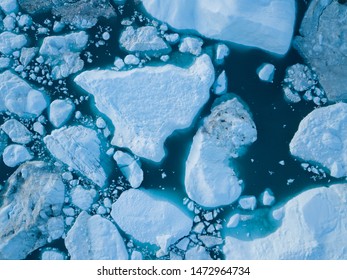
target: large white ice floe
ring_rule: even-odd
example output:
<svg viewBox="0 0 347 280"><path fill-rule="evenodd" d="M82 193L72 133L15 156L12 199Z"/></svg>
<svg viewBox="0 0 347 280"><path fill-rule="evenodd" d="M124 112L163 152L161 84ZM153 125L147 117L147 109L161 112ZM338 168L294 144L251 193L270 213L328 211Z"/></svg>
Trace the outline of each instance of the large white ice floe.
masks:
<svg viewBox="0 0 347 280"><path fill-rule="evenodd" d="M210 59L207 55L202 55L187 69L169 65L154 67L148 66L127 71L95 70L83 72L75 78L75 82L86 91L94 96L97 109L110 118L115 128L112 144L121 147L129 148L136 155L158 162L162 160L165 154L164 147L165 140L175 130L189 127L202 106L206 103L209 97L209 90L214 80L214 69Z"/></svg>
<svg viewBox="0 0 347 280"><path fill-rule="evenodd" d="M88 40L88 36L86 32L80 31L81 32L72 33L67 35L57 36L53 36L45 37L39 51L41 55L44 59L46 64L50 66L52 70L51 75L54 80L65 78L72 74L82 70L84 63L80 56L80 52L87 46Z"/></svg>
<svg viewBox="0 0 347 280"><path fill-rule="evenodd" d="M169 246L181 238L189 234L193 223L192 219L176 206L170 202L152 195L148 190L130 189L121 194L117 201L112 206L112 210L111 215L118 225L123 231L142 243L148 243L159 246L161 250L165 254Z"/></svg>
<svg viewBox="0 0 347 280"><path fill-rule="evenodd" d="M206 118L203 124L194 137L191 149L186 163L185 186L188 197L204 207L217 207L229 204L237 200L241 193L242 188L238 178L230 163L230 158L237 158L246 145L253 143L257 137L256 127L250 115L243 105L235 98L223 102L212 109L211 115Z"/></svg>
<svg viewBox="0 0 347 280"><path fill-rule="evenodd" d="M115 225L110 221L98 215L91 216L86 212L84 211L80 213L73 226L69 231L65 239L65 245L70 255L72 260L115 260L119 259L121 260L128 259L128 253L123 240Z"/></svg>
<svg viewBox="0 0 347 280"><path fill-rule="evenodd" d="M6 192L4 195L4 200L0 209L0 259L23 259L31 252L47 243L49 235L47 225L49 219L60 216L65 196L65 187L59 175L46 164L42 162L32 162L21 165L8 180L6 184Z"/></svg>
<svg viewBox="0 0 347 280"><path fill-rule="evenodd" d="M42 112L48 105L48 96L44 92L33 89L27 82L20 78L16 75L9 71L4 71L6 72L0 73L0 112L7 110L18 115L19 117L30 118L39 116Z"/></svg>
<svg viewBox="0 0 347 280"><path fill-rule="evenodd" d="M2 53L6 55L10 55L11 54L15 51L19 50L24 47L27 43L27 39L25 35L12 33L10 32L6 31L2 33L0 33L0 53Z"/></svg>
<svg viewBox="0 0 347 280"><path fill-rule="evenodd" d="M106 164L103 159L101 152L101 142L98 137L96 132L93 130L80 125L77 126L65 127L52 131L52 133L44 138L44 142L52 155L57 159L68 165L68 166L81 173L92 181L98 186L103 187L107 179L107 175L104 168Z"/></svg>
<svg viewBox="0 0 347 280"><path fill-rule="evenodd" d="M161 54L166 54L170 52L171 48L158 34L156 27L152 26L145 26L135 29L131 26L128 26L122 33L119 40L121 47L122 47L129 52L137 52L149 54L149 55L154 54L158 55Z"/></svg>
<svg viewBox="0 0 347 280"><path fill-rule="evenodd" d="M282 208L284 216L278 229L274 232L265 237L252 239L247 241L238 239L227 235L223 250L227 259L346 259L347 255L347 241L346 237L347 231L346 225L347 221L347 184L340 185L333 185L328 188L322 187L311 189L302 193L288 201Z"/></svg>
<svg viewBox="0 0 347 280"><path fill-rule="evenodd" d="M128 154L121 151L117 151L114 155L113 157L121 171L128 181L133 188L138 188L141 184L143 180L144 175L140 165L139 161L134 158Z"/></svg>
<svg viewBox="0 0 347 280"><path fill-rule="evenodd" d="M347 103L338 103L325 107L317 108L304 118L301 122L298 129L290 143L290 151L292 155L298 157L303 160L320 164L329 170L331 176L339 178L347 176Z"/></svg>
<svg viewBox="0 0 347 280"><path fill-rule="evenodd" d="M21 123L17 120L15 119L11 119L6 121L2 126L1 124L1 129L6 133L13 142L21 144L26 144L32 141L32 133Z"/></svg>
<svg viewBox="0 0 347 280"><path fill-rule="evenodd" d="M260 1L248 0L219 0L215 1L205 0L188 1L182 0L171 1L163 0L142 0L144 7L149 14L158 19L167 23L176 29L186 30L188 29L193 30L208 38L228 41L247 46L260 48L270 52L282 55L286 53L290 46L295 22L296 8L295 0L264 0Z"/></svg>

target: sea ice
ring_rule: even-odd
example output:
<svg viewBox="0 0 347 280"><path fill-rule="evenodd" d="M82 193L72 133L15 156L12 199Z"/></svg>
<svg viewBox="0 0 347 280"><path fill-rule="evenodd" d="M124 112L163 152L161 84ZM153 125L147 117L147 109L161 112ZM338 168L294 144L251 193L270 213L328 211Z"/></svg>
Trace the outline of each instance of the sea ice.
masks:
<svg viewBox="0 0 347 280"><path fill-rule="evenodd" d="M6 15L7 14L16 13L18 11L18 7L19 8L16 0L1 0L0 3L0 7Z"/></svg>
<svg viewBox="0 0 347 280"><path fill-rule="evenodd" d="M48 241L47 221L51 218L61 216L61 209L64 202L65 192L65 187L59 175L45 163L41 162L30 162L20 166L7 181L6 192L4 195L4 200L0 209L0 259L23 259L30 253L40 247L45 245Z"/></svg>
<svg viewBox="0 0 347 280"><path fill-rule="evenodd" d="M26 147L16 144L11 144L4 149L3 154L3 160L5 164L9 167L14 167L24 162L31 160L33 156Z"/></svg>
<svg viewBox="0 0 347 280"><path fill-rule="evenodd" d="M303 160L318 163L325 167L330 171L330 175L334 177L339 178L347 176L347 103L338 103L325 107L317 108L305 117L301 122L298 129L290 143L290 151L293 156L298 157Z"/></svg>
<svg viewBox="0 0 347 280"><path fill-rule="evenodd" d="M141 168L141 166L138 160L134 159L133 157L128 154L121 151L117 151L114 155L113 157L121 171L128 181L130 183L131 187L136 188L140 187L141 184L143 180L143 172Z"/></svg>
<svg viewBox="0 0 347 280"><path fill-rule="evenodd" d="M218 44L216 47L216 53L215 57L216 61L217 64L221 64L225 62L224 61L225 57L229 55L230 51L228 47L224 44Z"/></svg>
<svg viewBox="0 0 347 280"><path fill-rule="evenodd" d="M341 185L333 185L328 188L324 187L314 188L304 192L293 198L279 209L283 209L284 213L280 226L276 231L262 238L251 238L251 240L242 240L228 235L223 250L227 259L276 259L346 259L347 253L345 249L347 245L346 235L347 211L346 201L347 199L347 184Z"/></svg>
<svg viewBox="0 0 347 280"><path fill-rule="evenodd" d="M49 250L44 250L41 255L41 259L44 260L65 260L65 254L55 249L47 249Z"/></svg>
<svg viewBox="0 0 347 280"><path fill-rule="evenodd" d="M128 55L126 55L124 59L124 63L128 65L138 65L140 62L139 58L134 55L130 54Z"/></svg>
<svg viewBox="0 0 347 280"><path fill-rule="evenodd" d="M41 55L44 59L46 64L52 68L52 78L55 80L65 78L72 74L82 70L84 63L80 56L80 52L86 48L88 41L88 37L87 32L81 31L66 35L58 36L51 36L45 37L39 51Z"/></svg>
<svg viewBox="0 0 347 280"><path fill-rule="evenodd" d="M198 56L201 54L203 42L200 38L194 37L184 37L181 39L181 43L179 45L179 51L183 53L189 53L193 55Z"/></svg>
<svg viewBox="0 0 347 280"><path fill-rule="evenodd" d="M177 207L168 201L157 197L147 190L133 189L129 189L121 194L117 201L112 206L111 216L122 230L133 237L137 240L143 243L148 243L156 245L160 247L162 252L166 253L168 247L181 238L188 235L191 229L193 223L191 218L189 217Z"/></svg>
<svg viewBox="0 0 347 280"><path fill-rule="evenodd" d="M255 125L250 115L242 104L235 98L224 101L212 109L211 115L205 119L203 125L198 131L194 137L192 146L186 163L185 186L188 196L203 207L217 207L229 204L237 200L241 193L242 189L239 180L236 175L229 162L231 157L237 158L246 145L253 143L257 137Z"/></svg>
<svg viewBox="0 0 347 280"><path fill-rule="evenodd" d="M138 52L143 53L150 55L154 54L155 55L168 54L171 50L171 48L158 34L156 27L152 26L145 26L135 29L132 26L128 26L122 33L119 40L121 47L122 47L129 52L134 53Z"/></svg>
<svg viewBox="0 0 347 280"><path fill-rule="evenodd" d="M2 126L1 124L1 129L6 133L13 142L21 144L26 144L32 141L32 133L21 123L15 119L11 119L6 121Z"/></svg>
<svg viewBox="0 0 347 280"><path fill-rule="evenodd" d="M229 219L227 224L227 228L234 228L238 226L240 219L240 214L236 213L237 214L233 214Z"/></svg>
<svg viewBox="0 0 347 280"><path fill-rule="evenodd" d="M11 63L11 59L6 57L0 57L0 70L1 70L5 69L9 67Z"/></svg>
<svg viewBox="0 0 347 280"><path fill-rule="evenodd" d="M20 59L19 59L21 64L25 67L29 64L36 55L38 51L38 48L34 47L30 48L25 48L24 46L21 51Z"/></svg>
<svg viewBox="0 0 347 280"><path fill-rule="evenodd" d="M14 51L19 50L24 47L27 43L27 39L25 35L12 33L7 31L0 33L0 52L6 55L11 55Z"/></svg>
<svg viewBox="0 0 347 280"><path fill-rule="evenodd" d="M265 206L270 206L274 204L275 200L275 198L272 191L271 190L267 188L261 195L260 197L261 203Z"/></svg>
<svg viewBox="0 0 347 280"><path fill-rule="evenodd" d="M241 196L239 200L239 205L242 209L247 210L254 210L256 208L257 200L256 202L256 197L252 196Z"/></svg>
<svg viewBox="0 0 347 280"><path fill-rule="evenodd" d="M86 212L84 211L80 213L73 226L67 234L65 241L65 245L70 255L72 260L123 260L128 259L128 253L123 240L115 225L105 218L98 215L91 216Z"/></svg>
<svg viewBox="0 0 347 280"><path fill-rule="evenodd" d="M185 260L212 260L212 259L209 254L203 246L199 246L199 245L189 249L185 254Z"/></svg>
<svg viewBox="0 0 347 280"><path fill-rule="evenodd" d="M259 79L263 81L272 83L273 81L275 70L274 64L264 63L257 69L257 72Z"/></svg>
<svg viewBox="0 0 347 280"><path fill-rule="evenodd" d="M79 208L83 210L88 210L96 200L97 198L97 193L95 189L89 189L89 190L84 188L80 185L79 185L72 189L71 194L72 203Z"/></svg>
<svg viewBox="0 0 347 280"><path fill-rule="evenodd" d="M8 138L6 134L4 132L0 131L0 157L2 156L3 152L6 147L8 143Z"/></svg>
<svg viewBox="0 0 347 280"><path fill-rule="evenodd" d="M214 69L210 59L207 55L202 55L187 69L169 65L154 67L148 66L127 71L95 70L83 72L75 78L75 83L94 96L97 109L110 118L116 129L111 143L116 146L129 148L136 155L158 162L162 160L165 154L163 145L166 139L174 130L188 127L200 109L207 101L209 97L209 90L214 80Z"/></svg>
<svg viewBox="0 0 347 280"><path fill-rule="evenodd" d="M100 145L102 145L95 131L80 125L77 126L65 127L51 131L53 132L44 138L44 142L52 155L56 158L75 170L78 171L91 180L97 185L101 187L105 185L107 178L104 168L106 164L102 158Z"/></svg>
<svg viewBox="0 0 347 280"><path fill-rule="evenodd" d="M69 99L57 99L52 102L49 107L49 119L51 123L52 123L54 127L58 128L62 126L67 123L67 122L71 117L75 109L75 106L73 102Z"/></svg>
<svg viewBox="0 0 347 280"><path fill-rule="evenodd" d="M219 40L228 41L242 45L260 48L270 52L282 55L286 53L290 46L295 22L296 8L295 0L274 0L270 1L238 0L218 0L212 2L208 0L187 1L183 0L170 1L162 0L142 0L144 7L148 13L159 20L167 23L176 29L187 30L194 30L206 37Z"/></svg>
<svg viewBox="0 0 347 280"><path fill-rule="evenodd" d="M6 71L0 74L0 111L4 111L8 110L13 113L17 114L19 117L30 118L39 116L43 110L47 107L48 103L48 97L44 92L33 89L28 83L14 74L10 71Z"/></svg>
<svg viewBox="0 0 347 280"><path fill-rule="evenodd" d="M227 77L225 71L223 70L216 80L214 84L213 89L214 93L218 95L222 95L222 94L226 93L228 84Z"/></svg>

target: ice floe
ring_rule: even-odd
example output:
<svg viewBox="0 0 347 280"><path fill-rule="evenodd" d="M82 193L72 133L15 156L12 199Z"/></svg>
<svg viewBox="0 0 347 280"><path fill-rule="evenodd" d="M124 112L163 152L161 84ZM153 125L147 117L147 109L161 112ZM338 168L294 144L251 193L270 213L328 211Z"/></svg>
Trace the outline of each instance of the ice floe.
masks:
<svg viewBox="0 0 347 280"><path fill-rule="evenodd" d="M16 0L1 0L0 3L0 7L6 15L7 14L16 13L18 10L18 4Z"/></svg>
<svg viewBox="0 0 347 280"><path fill-rule="evenodd" d="M161 161L165 154L163 145L165 140L174 130L188 127L200 109L207 101L209 97L209 90L214 80L214 69L210 59L207 55L202 55L187 69L171 65L152 67L148 66L127 71L95 70L83 72L75 78L75 82L86 91L94 96L97 109L110 118L116 129L113 137L112 144L121 147L127 147L136 155L155 161Z"/></svg>
<svg viewBox="0 0 347 280"><path fill-rule="evenodd" d="M166 54L170 52L171 48L158 34L156 27L152 26L145 26L135 29L131 26L128 26L122 33L119 40L120 44L123 48L129 52L137 52L144 53L150 55L155 55Z"/></svg>
<svg viewBox="0 0 347 280"><path fill-rule="evenodd" d="M264 206L272 206L275 202L275 198L273 192L268 188L261 194L260 198L261 202Z"/></svg>
<svg viewBox="0 0 347 280"><path fill-rule="evenodd" d="M98 194L96 190L94 189L87 189L81 186L81 185L77 185L79 186L74 187L71 192L71 199L73 204L79 208L83 210L88 210L97 199L98 198Z"/></svg>
<svg viewBox="0 0 347 280"><path fill-rule="evenodd" d="M75 109L75 106L73 102L69 99L57 99L52 102L49 107L49 119L51 123L52 123L54 127L58 128L62 126L67 123L67 122L71 117Z"/></svg>
<svg viewBox="0 0 347 280"><path fill-rule="evenodd" d="M181 43L179 45L179 51L183 53L189 53L193 55L198 56L201 54L203 42L204 41L199 38L195 37L184 37L181 39Z"/></svg>
<svg viewBox="0 0 347 280"><path fill-rule="evenodd" d="M228 81L227 78L225 71L223 70L219 76L217 78L213 86L213 92L218 95L221 95L227 92Z"/></svg>
<svg viewBox="0 0 347 280"><path fill-rule="evenodd" d="M47 107L48 103L48 96L44 92L33 89L27 82L20 78L16 75L9 71L4 71L6 72L0 73L0 111L8 110L11 112L16 114L20 117L30 118L39 116L43 110Z"/></svg>
<svg viewBox="0 0 347 280"><path fill-rule="evenodd" d="M54 80L65 78L72 74L82 70L84 63L80 56L80 52L87 46L88 40L88 36L86 32L82 31L60 36L51 36L45 37L39 51L40 55L44 58L45 63L51 67L52 69L51 75Z"/></svg>
<svg viewBox="0 0 347 280"><path fill-rule="evenodd" d="M211 115L206 118L203 125L198 131L194 137L192 146L186 163L185 186L188 196L197 203L205 207L217 207L229 204L237 200L241 193L242 187L236 174L229 162L230 158L237 158L246 145L253 143L257 137L255 125L250 115L242 104L235 98L223 102L212 109Z"/></svg>
<svg viewBox="0 0 347 280"><path fill-rule="evenodd" d="M103 187L107 179L107 175L103 166L106 165L102 156L100 147L101 143L95 131L89 128L79 125L77 126L65 127L51 131L53 132L44 138L44 142L52 155L57 159L68 165L68 166L81 173L92 181L98 186Z"/></svg>
<svg viewBox="0 0 347 280"><path fill-rule="evenodd" d="M11 119L6 121L2 126L1 124L1 129L6 133L13 142L21 144L26 144L32 141L32 133L21 123L17 120L15 119Z"/></svg>
<svg viewBox="0 0 347 280"><path fill-rule="evenodd" d="M42 162L30 162L20 166L7 181L3 204L0 209L0 259L23 259L30 253L43 245L47 244L49 236L47 225L50 218L60 216L65 194L65 187L59 175L46 164Z"/></svg>
<svg viewBox="0 0 347 280"><path fill-rule="evenodd" d="M239 44L263 49L267 51L282 55L286 53L290 46L295 22L296 8L295 0L281 0L265 1L243 0L220 0L211 2L207 0L190 1L180 0L175 1L157 0L141 0L147 12L159 20L167 23L176 29L187 30L195 30L205 37L227 41Z"/></svg>
<svg viewBox="0 0 347 280"><path fill-rule="evenodd" d="M249 196L244 196L240 197L238 202L240 207L245 210L254 210L256 208L257 202L256 198L255 196L247 195Z"/></svg>
<svg viewBox="0 0 347 280"><path fill-rule="evenodd" d="M347 209L346 205L347 195L347 184L342 185L333 185L329 187L321 187L308 190L291 199L282 208L282 219L278 229L264 237L242 240L228 235L223 250L227 259L336 259L346 259L347 255L346 249L347 243L345 236L346 236Z"/></svg>
<svg viewBox="0 0 347 280"><path fill-rule="evenodd" d="M27 43L27 39L25 35L12 33L7 31L0 33L0 52L6 55L10 55L15 51L19 50L24 47Z"/></svg>
<svg viewBox="0 0 347 280"><path fill-rule="evenodd" d="M3 154L3 160L5 164L9 167L15 167L22 163L23 163L32 159L33 157L32 153L24 146L16 144L11 144L4 149Z"/></svg>
<svg viewBox="0 0 347 280"><path fill-rule="evenodd" d="M264 63L258 68L256 72L257 72L259 79L263 81L272 83L273 81L275 70L275 66L272 64L268 63Z"/></svg>
<svg viewBox="0 0 347 280"><path fill-rule="evenodd" d="M347 176L347 103L338 103L325 107L317 108L305 117L301 122L296 133L290 143L290 151L293 156L298 157L302 160L321 164L321 165L329 170L331 176L339 178Z"/></svg>
<svg viewBox="0 0 347 280"><path fill-rule="evenodd" d="M169 201L155 196L150 192L146 190L134 189L129 189L121 194L117 201L112 206L112 210L111 215L121 229L126 233L130 235L135 239L143 243L148 243L159 246L164 255L165 254L169 246L177 241L181 238L188 235L191 229L193 223L192 219L176 206Z"/></svg>
<svg viewBox="0 0 347 280"><path fill-rule="evenodd" d="M134 158L128 154L121 151L117 151L114 155L113 157L123 174L129 182L132 188L138 188L141 184L143 180L143 172L140 165L139 161Z"/></svg>
<svg viewBox="0 0 347 280"><path fill-rule="evenodd" d="M80 213L73 226L69 231L65 239L65 245L70 255L72 260L121 260L128 259L128 253L123 240L115 225L110 221L98 215L91 216L86 212L84 211Z"/></svg>
<svg viewBox="0 0 347 280"><path fill-rule="evenodd" d="M185 254L185 259L188 260L212 260L212 259L209 254L203 246L199 246L199 245L189 249Z"/></svg>

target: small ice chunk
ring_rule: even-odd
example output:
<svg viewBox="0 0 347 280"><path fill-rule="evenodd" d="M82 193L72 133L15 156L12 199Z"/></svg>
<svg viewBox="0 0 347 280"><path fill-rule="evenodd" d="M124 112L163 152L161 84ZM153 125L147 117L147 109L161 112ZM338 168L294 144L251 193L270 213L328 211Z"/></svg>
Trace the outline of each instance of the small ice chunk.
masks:
<svg viewBox="0 0 347 280"><path fill-rule="evenodd" d="M88 210L91 206L96 200L97 197L97 193L95 189L90 189L88 190L84 188L80 185L76 186L71 192L72 203L79 208L83 210Z"/></svg>
<svg viewBox="0 0 347 280"><path fill-rule="evenodd" d="M272 83L273 81L275 70L275 66L272 64L267 63L263 63L257 70L257 73L260 80L267 82Z"/></svg>
<svg viewBox="0 0 347 280"><path fill-rule="evenodd" d="M176 244L176 247L181 250L186 251L190 242L189 238L187 238L185 237Z"/></svg>
<svg viewBox="0 0 347 280"><path fill-rule="evenodd" d="M41 256L41 260L65 260L66 257L65 254L55 249L46 249L42 252Z"/></svg>
<svg viewBox="0 0 347 280"><path fill-rule="evenodd" d="M5 164L9 167L13 167L17 166L22 163L30 160L34 157L33 156L26 147L16 144L12 144L5 148L5 149L3 153L3 160Z"/></svg>
<svg viewBox="0 0 347 280"><path fill-rule="evenodd" d="M154 54L156 55L169 53L171 50L171 48L158 34L156 27L152 26L145 26L135 29L131 26L128 26L122 33L119 40L121 47L128 51L132 53L137 52L144 53L148 55Z"/></svg>
<svg viewBox="0 0 347 280"><path fill-rule="evenodd" d="M30 16L26 14L23 14L19 17L18 22L17 20L19 26L23 28L24 27L29 27L31 26L33 22L31 17Z"/></svg>
<svg viewBox="0 0 347 280"><path fill-rule="evenodd" d="M58 128L66 124L71 117L75 109L75 106L73 102L69 99L58 99L53 101L50 105L49 110L49 119L51 123L52 123L54 127Z"/></svg>
<svg viewBox="0 0 347 280"><path fill-rule="evenodd" d="M130 55L125 56L124 61L125 64L130 65L138 65L140 62L139 58L134 55L130 54Z"/></svg>
<svg viewBox="0 0 347 280"><path fill-rule="evenodd" d="M194 37L185 37L183 38L182 38L180 43L179 46L179 51L183 53L190 53L196 56L198 56L201 54L203 42L200 38Z"/></svg>
<svg viewBox="0 0 347 280"><path fill-rule="evenodd" d="M33 125L33 130L42 136L44 136L46 133L46 131L43 125L39 122L35 122Z"/></svg>
<svg viewBox="0 0 347 280"><path fill-rule="evenodd" d="M121 171L130 183L131 187L136 188L140 187L141 184L143 180L143 172L140 165L139 161L134 159L133 157L128 154L121 151L117 151L114 155L113 157L114 159L117 163Z"/></svg>
<svg viewBox="0 0 347 280"><path fill-rule="evenodd" d="M178 33L174 33L170 34L165 34L164 37L168 43L169 42L171 44L176 44L180 39L180 37Z"/></svg>
<svg viewBox="0 0 347 280"><path fill-rule="evenodd" d="M9 67L11 63L11 59L9 58L4 57L0 57L0 70L5 69Z"/></svg>
<svg viewBox="0 0 347 280"><path fill-rule="evenodd" d="M264 206L272 206L274 204L275 200L275 198L272 191L268 188L261 194L260 198L261 202Z"/></svg>
<svg viewBox="0 0 347 280"><path fill-rule="evenodd" d="M6 15L7 14L15 13L17 12L19 7L18 6L17 0L1 0L0 3L0 7Z"/></svg>
<svg viewBox="0 0 347 280"><path fill-rule="evenodd" d="M65 27L65 24L63 22L59 21L55 21L53 25L53 32L58 33L62 31Z"/></svg>
<svg viewBox="0 0 347 280"><path fill-rule="evenodd" d="M227 224L227 228L234 228L238 226L240 219L240 214L236 213L237 214L233 214L229 219Z"/></svg>
<svg viewBox="0 0 347 280"><path fill-rule="evenodd" d="M63 218L60 216L58 217L51 217L47 222L47 227L48 235L50 240L55 240L60 238L64 233L64 231L65 227Z"/></svg>
<svg viewBox="0 0 347 280"><path fill-rule="evenodd" d="M185 260L212 260L211 256L210 255L203 246L195 246L187 251L185 255Z"/></svg>
<svg viewBox="0 0 347 280"><path fill-rule="evenodd" d="M16 25L16 19L12 16L11 15L7 15L3 20L3 25L5 30L9 31L13 31L15 29Z"/></svg>
<svg viewBox="0 0 347 280"><path fill-rule="evenodd" d="M206 247L209 248L219 245L223 244L223 240L222 238L208 235L201 235L197 237L203 242Z"/></svg>
<svg viewBox="0 0 347 280"><path fill-rule="evenodd" d="M114 64L114 66L118 69L116 70L121 70L125 65L124 61L120 58L119 57L115 57Z"/></svg>
<svg viewBox="0 0 347 280"><path fill-rule="evenodd" d="M301 101L301 98L299 94L293 91L288 87L283 87L284 96L287 101L291 103L297 103Z"/></svg>
<svg viewBox="0 0 347 280"><path fill-rule="evenodd" d="M225 57L228 56L230 51L229 50L228 46L227 46L224 44L218 44L216 47L216 63L219 64L223 64L224 62Z"/></svg>
<svg viewBox="0 0 347 280"><path fill-rule="evenodd" d="M15 119L11 119L6 121L2 126L1 124L1 129L6 133L13 142L21 144L26 144L32 141L32 133L21 123Z"/></svg>
<svg viewBox="0 0 347 280"><path fill-rule="evenodd" d="M227 82L227 77L225 71L226 70L223 70L216 80L213 86L213 90L216 95L221 95L225 93L226 93L227 89L228 81Z"/></svg>
<svg viewBox="0 0 347 280"><path fill-rule="evenodd" d="M24 48L26 47L22 48L20 58L20 63L25 67L29 64L36 55L38 51L38 48L33 47L31 48Z"/></svg>
<svg viewBox="0 0 347 280"><path fill-rule="evenodd" d="M99 129L103 129L106 128L107 125L106 124L105 120L103 118L99 117L98 117L96 121L96 125Z"/></svg>
<svg viewBox="0 0 347 280"><path fill-rule="evenodd" d="M108 32L103 32L102 35L102 39L106 41L110 39L110 33Z"/></svg>
<svg viewBox="0 0 347 280"><path fill-rule="evenodd" d="M21 34L20 35L6 31L1 33L0 34L0 52L6 55L11 55L14 51L22 49L27 43L27 37Z"/></svg>
<svg viewBox="0 0 347 280"><path fill-rule="evenodd" d="M131 260L142 260L143 258L142 253L138 251L133 251L131 255Z"/></svg>
<svg viewBox="0 0 347 280"><path fill-rule="evenodd" d="M241 198L240 196L239 203L240 207L245 210L254 210L256 207L256 197L254 196L242 196Z"/></svg>

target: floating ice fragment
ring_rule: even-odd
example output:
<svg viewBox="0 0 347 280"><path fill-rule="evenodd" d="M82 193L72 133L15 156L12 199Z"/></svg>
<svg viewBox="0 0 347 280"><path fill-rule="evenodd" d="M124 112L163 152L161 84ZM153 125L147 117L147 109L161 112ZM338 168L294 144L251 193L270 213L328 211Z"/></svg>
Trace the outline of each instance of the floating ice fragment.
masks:
<svg viewBox="0 0 347 280"><path fill-rule="evenodd" d="M16 144L11 144L4 149L3 154L3 160L5 164L9 167L15 167L22 163L23 163L32 159L34 157L33 156L26 147Z"/></svg>
<svg viewBox="0 0 347 280"><path fill-rule="evenodd" d="M247 210L254 210L256 207L256 202L257 204L256 197L254 196L241 196L239 200L239 205L242 209Z"/></svg>
<svg viewBox="0 0 347 280"><path fill-rule="evenodd" d="M49 107L49 119L51 123L52 123L54 127L58 128L64 125L68 122L72 115L75 109L75 106L73 102L69 99L57 99L52 102Z"/></svg>
<svg viewBox="0 0 347 280"><path fill-rule="evenodd" d="M274 75L275 69L274 65L268 63L264 63L257 69L257 73L260 80L271 83L273 82Z"/></svg>
<svg viewBox="0 0 347 280"><path fill-rule="evenodd" d="M2 126L1 124L1 129L6 133L13 142L21 144L26 144L32 141L32 133L21 123L15 119L11 119L6 121Z"/></svg>

